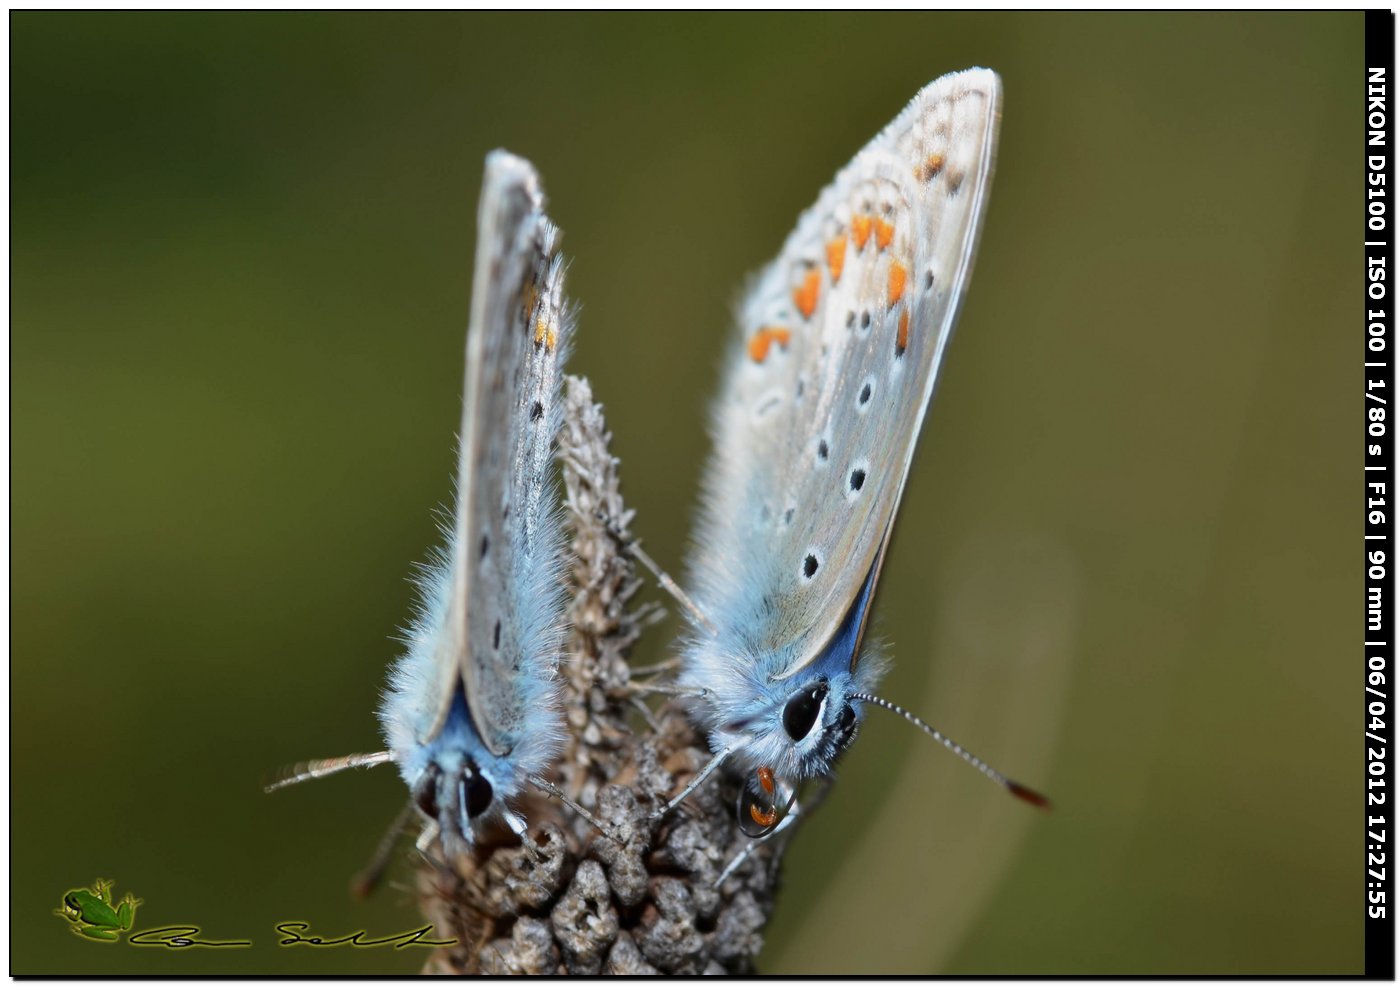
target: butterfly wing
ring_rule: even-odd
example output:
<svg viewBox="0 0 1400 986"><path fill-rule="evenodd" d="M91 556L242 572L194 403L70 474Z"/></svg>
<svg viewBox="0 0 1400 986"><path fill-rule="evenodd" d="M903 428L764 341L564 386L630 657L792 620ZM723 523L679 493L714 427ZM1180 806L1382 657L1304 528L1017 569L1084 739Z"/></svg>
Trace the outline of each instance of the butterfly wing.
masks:
<svg viewBox="0 0 1400 986"><path fill-rule="evenodd" d="M466 352L466 372L456 510L442 620L435 636L436 710L428 736L437 734L448 716L458 680L462 683L471 719L488 750L497 757L513 754L526 771L539 772L558 743L562 726L554 675L565 626L560 520L552 483L552 445L560 423L560 370L573 329L563 301L563 259L557 248L558 230L543 213L543 198L535 171L525 160L498 151L488 156L478 216L478 239Z"/></svg>
<svg viewBox="0 0 1400 986"><path fill-rule="evenodd" d="M977 69L942 77L923 89L894 121L859 153L802 217L777 258L761 272L739 312L740 337L714 412L715 450L708 470L691 569L698 604L720 627L720 639L703 649L713 659L735 661L741 655L760 664L743 672L765 681L791 677L817 658L880 563L943 355L968 281L993 169L1001 96L999 77L989 70Z"/></svg>

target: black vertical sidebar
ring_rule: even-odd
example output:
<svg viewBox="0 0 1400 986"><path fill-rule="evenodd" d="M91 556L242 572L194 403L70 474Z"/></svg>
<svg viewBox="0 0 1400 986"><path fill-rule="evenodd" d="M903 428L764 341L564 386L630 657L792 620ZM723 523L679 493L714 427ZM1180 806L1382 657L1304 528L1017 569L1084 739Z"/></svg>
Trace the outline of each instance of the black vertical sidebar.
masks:
<svg viewBox="0 0 1400 986"><path fill-rule="evenodd" d="M1364 188L1365 264L1364 399L1365 460L1364 534L1366 618L1364 642L1365 798L1364 853L1365 976L1393 980L1395 971L1394 866L1400 863L1390 848L1397 779L1388 741L1394 736L1394 663L1392 511L1393 429L1393 369L1390 297L1395 275L1391 262L1395 214L1388 87L1394 72L1394 14L1386 10L1369 10L1365 12L1364 127L1365 155Z"/></svg>

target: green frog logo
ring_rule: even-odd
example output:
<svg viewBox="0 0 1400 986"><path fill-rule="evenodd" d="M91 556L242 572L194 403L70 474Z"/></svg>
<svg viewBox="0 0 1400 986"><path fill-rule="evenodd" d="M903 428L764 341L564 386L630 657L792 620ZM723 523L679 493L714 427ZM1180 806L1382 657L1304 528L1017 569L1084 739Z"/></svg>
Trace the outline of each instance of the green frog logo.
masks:
<svg viewBox="0 0 1400 986"><path fill-rule="evenodd" d="M143 902L129 893L124 896L119 905L113 903L112 882L98 878L91 889L81 888L68 891L62 898L62 908L53 912L71 922L71 930L79 936L97 941L112 942L118 941L121 933L132 930L136 909Z"/></svg>

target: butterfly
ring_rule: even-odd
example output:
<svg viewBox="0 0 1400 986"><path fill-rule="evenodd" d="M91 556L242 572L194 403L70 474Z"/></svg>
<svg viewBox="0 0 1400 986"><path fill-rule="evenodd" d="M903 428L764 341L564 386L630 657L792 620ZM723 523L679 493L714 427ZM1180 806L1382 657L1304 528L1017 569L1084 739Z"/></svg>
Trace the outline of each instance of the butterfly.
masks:
<svg viewBox="0 0 1400 986"><path fill-rule="evenodd" d="M691 716L708 735L714 756L681 793L657 811L660 816L680 802L723 763L736 767L745 779L739 806L741 826L754 838L771 834L795 813L795 792L805 780L826 776L854 740L868 704L891 709L925 730L1014 793L1039 805L1044 798L1007 779L911 714L873 694L884 663L862 646L873 599L916 444L970 276L992 178L1002 98L999 76L985 68L940 77L929 85L836 176L798 223L775 260L760 272L738 311L738 325L712 414L713 450L706 470L689 568L690 630L682 648L679 685L691 695Z"/></svg>
<svg viewBox="0 0 1400 986"><path fill-rule="evenodd" d="M529 786L563 797L545 777L562 751L566 733L557 670L567 625L561 508L552 478L553 446L561 421L561 367L570 347L575 322L563 296L564 260L558 249L559 231L544 213L540 181L528 161L498 150L487 157L478 214L478 237L469 323L455 514L446 546L437 551L418 579L421 599L407 635L407 652L393 665L379 714L388 750L306 763L270 789L355 767L391 762L398 767L424 823L420 849L437 839L450 855L471 848L482 828L501 821L529 847L526 822L512 804Z"/></svg>

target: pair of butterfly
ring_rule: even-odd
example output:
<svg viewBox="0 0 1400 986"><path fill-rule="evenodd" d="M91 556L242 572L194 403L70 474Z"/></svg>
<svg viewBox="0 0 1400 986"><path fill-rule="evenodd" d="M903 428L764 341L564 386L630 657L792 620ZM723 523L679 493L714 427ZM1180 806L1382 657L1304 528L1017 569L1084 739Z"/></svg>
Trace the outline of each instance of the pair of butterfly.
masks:
<svg viewBox="0 0 1400 986"><path fill-rule="evenodd" d="M708 764L656 814L670 812L724 763L738 768L745 781L738 810L742 829L765 838L797 817L795 793L808 778L826 777L855 736L867 704L898 712L1017 796L1043 806L1044 798L1006 778L910 713L872 694L882 663L861 651L871 604L917 439L971 269L993 169L1002 90L995 72L976 68L935 80L837 175L760 276L739 313L739 328L714 413L715 446L707 471L688 596L680 596L691 619L678 684L714 753ZM438 839L449 854L471 847L482 826L503 822L526 842L527 824L511 803L531 786L560 798L591 819L548 780L566 735L556 668L566 629L561 518L549 481L555 435L561 423L560 372L575 327L562 293L563 263L534 169L521 159L496 151L486 160L466 357L466 378L454 531L423 581L423 601L380 710L388 750L309 763L274 788L352 767L395 762L426 822L420 847Z"/></svg>

